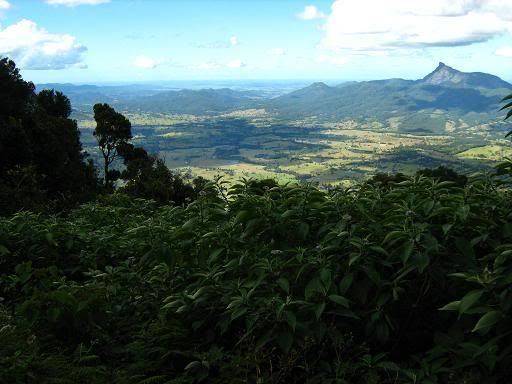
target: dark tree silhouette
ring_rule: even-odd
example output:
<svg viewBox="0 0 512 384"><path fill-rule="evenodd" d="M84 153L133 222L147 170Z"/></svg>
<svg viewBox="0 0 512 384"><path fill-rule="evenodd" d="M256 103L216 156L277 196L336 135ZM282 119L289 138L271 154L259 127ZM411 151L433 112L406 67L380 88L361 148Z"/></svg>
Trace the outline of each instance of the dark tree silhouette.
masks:
<svg viewBox="0 0 512 384"><path fill-rule="evenodd" d="M40 107L49 115L55 117L68 118L71 113L71 104L69 99L61 92L53 90L42 90L37 96L37 102Z"/></svg>
<svg viewBox="0 0 512 384"><path fill-rule="evenodd" d="M104 159L104 180L106 188L112 188L112 182L114 181L109 172L109 167L120 155L119 148L127 145L132 136L131 131L131 124L129 120L120 113L116 112L112 107L107 104L95 104L93 108L94 110L94 116L96 123L96 127L94 133Z"/></svg>
<svg viewBox="0 0 512 384"><path fill-rule="evenodd" d="M448 168L444 166L440 166L435 169L431 169L427 168L416 171L416 175L429 177L432 178L437 179L442 182L443 181L449 181L453 182L459 186L464 187L468 181L466 176L458 173L452 169Z"/></svg>
<svg viewBox="0 0 512 384"><path fill-rule="evenodd" d="M182 205L187 203L196 199L199 191L204 187L206 180L202 178L193 179L191 184L178 173L173 173L165 164L163 160L154 155L147 154L147 151L140 147L135 147L131 144L127 143L118 147L118 154L123 157L126 168L121 174L121 178L125 180L126 184L122 189L123 192L133 196L154 200L162 204L167 204L171 203Z"/></svg>
<svg viewBox="0 0 512 384"><path fill-rule="evenodd" d="M32 101L35 87L33 83L24 81L21 76L18 69L13 61L6 58L1 58L0 61L0 117L4 118L8 116L19 118L31 110L34 105Z"/></svg>
<svg viewBox="0 0 512 384"><path fill-rule="evenodd" d="M13 61L4 58L0 62L0 213L15 211L19 209L43 210L48 209L61 209L83 201L94 194L97 184L95 167L90 163L85 163L79 138L79 132L76 121L68 118L71 111L70 100L60 92L50 91L42 91L39 95L35 94L33 84L23 80Z"/></svg>

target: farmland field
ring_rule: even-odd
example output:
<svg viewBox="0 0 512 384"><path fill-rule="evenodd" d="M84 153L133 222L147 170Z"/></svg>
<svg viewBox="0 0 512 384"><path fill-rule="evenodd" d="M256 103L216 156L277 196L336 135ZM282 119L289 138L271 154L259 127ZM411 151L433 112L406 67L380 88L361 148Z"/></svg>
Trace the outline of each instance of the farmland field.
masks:
<svg viewBox="0 0 512 384"><path fill-rule="evenodd" d="M304 181L322 184L348 184L368 177L378 172L397 172L412 173L419 168L434 167L444 164L458 170L475 171L488 168L511 154L508 140L503 139L507 126L499 120L486 123L472 122L471 118L451 120L441 112L428 112L418 113L413 117L398 116L382 121L375 119L349 119L337 121L286 120L263 110L249 109L209 116L178 115L158 113L125 113L133 125L134 144L141 146L163 158L168 166L183 172L211 178L216 175L223 175L229 180L245 177L265 178L272 177L284 181ZM78 120L85 149L93 158L97 156L96 143L92 133L95 122L90 118ZM429 127L429 131L415 132L414 126L419 120L423 127Z"/></svg>

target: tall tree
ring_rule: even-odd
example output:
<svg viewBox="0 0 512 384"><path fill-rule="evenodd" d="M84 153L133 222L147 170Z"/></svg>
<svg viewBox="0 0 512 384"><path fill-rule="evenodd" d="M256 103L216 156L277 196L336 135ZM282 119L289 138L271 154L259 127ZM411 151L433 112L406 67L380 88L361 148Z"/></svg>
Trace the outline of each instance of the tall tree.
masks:
<svg viewBox="0 0 512 384"><path fill-rule="evenodd" d="M119 150L122 146L126 146L132 137L131 130L131 122L123 115L115 111L112 107L107 104L99 104L94 104L94 116L96 123L96 127L94 133L104 159L104 180L106 188L111 188L112 179L109 170L110 165L120 156Z"/></svg>
<svg viewBox="0 0 512 384"><path fill-rule="evenodd" d="M24 81L20 74L18 69L13 61L7 58L0 58L0 116L4 120L9 116L13 118L20 118L32 109L35 85L31 82Z"/></svg>
<svg viewBox="0 0 512 384"><path fill-rule="evenodd" d="M21 209L60 209L71 206L90 197L95 193L97 184L95 168L89 163L84 162L79 132L76 121L69 118L71 107L69 99L61 93L53 90L41 91L38 95L34 91L34 85L23 80L13 61L3 58L0 63L0 214Z"/></svg>

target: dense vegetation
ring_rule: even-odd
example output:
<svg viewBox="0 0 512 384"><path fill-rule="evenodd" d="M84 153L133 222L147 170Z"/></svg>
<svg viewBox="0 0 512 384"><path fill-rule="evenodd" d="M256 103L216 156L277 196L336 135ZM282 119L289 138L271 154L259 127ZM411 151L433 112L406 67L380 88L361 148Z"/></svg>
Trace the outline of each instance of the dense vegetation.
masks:
<svg viewBox="0 0 512 384"><path fill-rule="evenodd" d="M87 199L96 192L97 182L93 165L84 161L76 121L69 119L71 111L70 103L66 96L59 92L46 90L36 94L32 83L24 81L14 63L4 57L0 62L0 132L0 213L26 208L38 210L49 207L53 208L67 206Z"/></svg>
<svg viewBox="0 0 512 384"><path fill-rule="evenodd" d="M414 176L381 174L352 188L321 189L308 184L285 184L270 180L243 179L230 187L221 177L211 181L197 179L191 184L169 170L161 159L132 144L129 120L106 104L97 104L97 141L109 161L112 151L123 160L122 168L105 171L104 184L99 184L93 164L84 162L75 121L69 119L70 101L61 93L47 90L36 94L31 84L23 81L13 63L3 58L0 67L1 92L7 102L0 106L1 191L0 244L0 383L390 383L506 383L512 372L512 278L512 191L510 183L511 161L504 163L495 175L462 176L445 167L420 171ZM125 185L114 191L112 181L120 177ZM15 172L27 174L21 179Z"/></svg>
<svg viewBox="0 0 512 384"><path fill-rule="evenodd" d="M385 188L369 183L357 189L323 192L309 186L284 186L244 181L224 192L221 182L208 184L197 200L186 207L160 206L119 195L79 207L66 218L22 212L0 220L2 316L0 352L0 382L82 382L129 383L244 382L283 383L298 382L351 383L503 383L511 373L510 320L512 300L509 277L512 236L510 192L504 185L485 177L471 178L464 187L423 177L414 177Z"/></svg>

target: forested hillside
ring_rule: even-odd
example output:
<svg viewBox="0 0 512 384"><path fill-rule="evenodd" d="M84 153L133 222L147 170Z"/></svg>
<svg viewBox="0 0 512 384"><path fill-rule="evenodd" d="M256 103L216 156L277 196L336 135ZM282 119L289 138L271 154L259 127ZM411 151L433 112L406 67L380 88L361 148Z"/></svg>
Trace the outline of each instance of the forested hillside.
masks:
<svg viewBox="0 0 512 384"><path fill-rule="evenodd" d="M506 161L491 172L464 176L444 167L422 170L414 175L378 174L349 188L322 188L306 183L283 183L270 179L241 179L229 185L223 178L190 180L168 169L160 158L133 144L130 120L100 100L94 106L94 136L105 163L89 163L81 148L76 122L68 117L71 109L68 97L57 91L35 92L32 84L23 80L12 60L0 60L0 91L4 102L0 107L0 378L0 383L362 383L448 383L452 384L507 383L512 373L512 258L512 162ZM109 168L115 160L122 163L118 169Z"/></svg>
<svg viewBox="0 0 512 384"><path fill-rule="evenodd" d="M512 91L512 85L493 75L482 73L464 73L441 63L436 69L422 79L415 80L392 79L361 82L353 82L335 87L330 87L323 83L316 83L306 88L279 97L269 102L269 109L286 116L316 116L323 119L355 117L370 117L384 119L399 115L408 112L440 110L454 113L460 116L470 113L492 113L496 111L500 99Z"/></svg>

